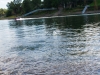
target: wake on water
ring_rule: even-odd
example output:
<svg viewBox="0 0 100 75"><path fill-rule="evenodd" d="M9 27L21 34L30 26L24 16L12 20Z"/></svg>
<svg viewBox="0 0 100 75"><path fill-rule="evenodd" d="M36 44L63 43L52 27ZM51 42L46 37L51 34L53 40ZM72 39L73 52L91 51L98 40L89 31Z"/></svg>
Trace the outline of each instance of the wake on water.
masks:
<svg viewBox="0 0 100 75"><path fill-rule="evenodd" d="M55 16L49 17L45 17L33 18L18 18L15 20L23 20L36 19L40 19L47 18L51 18L64 17L71 17L78 16L82 16L95 15L99 15L100 13L94 13L90 14L84 14L72 15L60 16Z"/></svg>

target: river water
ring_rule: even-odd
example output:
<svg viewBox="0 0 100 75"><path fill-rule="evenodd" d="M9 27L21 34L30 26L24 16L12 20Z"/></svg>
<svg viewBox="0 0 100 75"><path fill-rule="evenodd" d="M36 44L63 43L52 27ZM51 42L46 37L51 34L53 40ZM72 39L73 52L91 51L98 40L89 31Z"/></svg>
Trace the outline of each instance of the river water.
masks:
<svg viewBox="0 0 100 75"><path fill-rule="evenodd" d="M58 17L50 18L33 19L17 20L0 20L0 75L100 75L100 15L79 15L77 16Z"/></svg>

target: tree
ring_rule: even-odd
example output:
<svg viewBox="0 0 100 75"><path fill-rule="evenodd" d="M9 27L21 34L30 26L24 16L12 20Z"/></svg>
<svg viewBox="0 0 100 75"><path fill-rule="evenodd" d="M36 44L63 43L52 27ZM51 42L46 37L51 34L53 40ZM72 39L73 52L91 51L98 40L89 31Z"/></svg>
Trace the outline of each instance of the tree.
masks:
<svg viewBox="0 0 100 75"><path fill-rule="evenodd" d="M51 6L57 8L60 6L61 6L61 0L51 0L52 2L51 1Z"/></svg>
<svg viewBox="0 0 100 75"><path fill-rule="evenodd" d="M14 4L20 4L22 1L23 0L14 0Z"/></svg>
<svg viewBox="0 0 100 75"><path fill-rule="evenodd" d="M14 12L17 14L21 12L21 10L22 0L15 0L13 1L15 6Z"/></svg>
<svg viewBox="0 0 100 75"><path fill-rule="evenodd" d="M7 3L8 10L6 15L9 16L13 15L14 14L19 14L21 11L21 1L23 0L15 0Z"/></svg>
<svg viewBox="0 0 100 75"><path fill-rule="evenodd" d="M7 5L8 9L6 15L7 17L13 15L15 7L14 3L11 1L12 2L8 2Z"/></svg>
<svg viewBox="0 0 100 75"><path fill-rule="evenodd" d="M89 4L93 2L93 0L84 0L84 5L85 5Z"/></svg>
<svg viewBox="0 0 100 75"><path fill-rule="evenodd" d="M5 16L6 12L6 9L2 9L1 7L0 12L0 17Z"/></svg>
<svg viewBox="0 0 100 75"><path fill-rule="evenodd" d="M41 0L32 0L31 3L32 10L39 8L41 4Z"/></svg>
<svg viewBox="0 0 100 75"><path fill-rule="evenodd" d="M30 0L24 0L22 6L22 7L24 11L24 13L27 13L31 11L31 4Z"/></svg>
<svg viewBox="0 0 100 75"><path fill-rule="evenodd" d="M52 6L52 0L44 0L43 4L44 6L44 8L51 8Z"/></svg>
<svg viewBox="0 0 100 75"><path fill-rule="evenodd" d="M84 0L84 5L86 5L86 0Z"/></svg>
<svg viewBox="0 0 100 75"><path fill-rule="evenodd" d="M94 0L95 7L96 11L97 9L98 11L97 0Z"/></svg>

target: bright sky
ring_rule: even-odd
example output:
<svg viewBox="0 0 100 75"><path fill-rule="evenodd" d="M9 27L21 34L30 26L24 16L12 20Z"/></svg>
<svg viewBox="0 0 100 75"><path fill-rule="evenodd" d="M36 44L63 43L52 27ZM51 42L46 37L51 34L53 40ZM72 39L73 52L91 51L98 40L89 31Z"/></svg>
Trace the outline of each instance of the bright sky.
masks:
<svg viewBox="0 0 100 75"><path fill-rule="evenodd" d="M12 0L0 0L0 8L7 8L7 6L6 6L8 2L14 1Z"/></svg>

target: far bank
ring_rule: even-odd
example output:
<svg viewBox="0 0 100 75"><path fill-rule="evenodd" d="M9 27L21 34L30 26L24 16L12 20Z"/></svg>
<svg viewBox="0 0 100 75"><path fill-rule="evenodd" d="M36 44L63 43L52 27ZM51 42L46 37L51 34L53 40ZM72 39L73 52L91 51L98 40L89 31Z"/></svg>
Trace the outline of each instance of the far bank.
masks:
<svg viewBox="0 0 100 75"><path fill-rule="evenodd" d="M4 17L0 18L0 20L6 19L10 19L23 18L34 18L47 17L60 16L74 15L78 15L82 14L82 10L84 9L69 9L71 10L67 9L69 10L61 9L59 10L52 10L42 11L36 12L30 15L24 17L20 17L23 15L16 15L18 16L14 15L9 17ZM84 14L91 14L96 13L100 13L100 10L93 10L87 9L89 10L86 10Z"/></svg>

